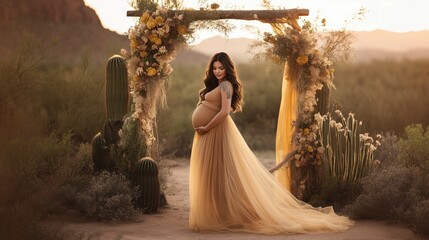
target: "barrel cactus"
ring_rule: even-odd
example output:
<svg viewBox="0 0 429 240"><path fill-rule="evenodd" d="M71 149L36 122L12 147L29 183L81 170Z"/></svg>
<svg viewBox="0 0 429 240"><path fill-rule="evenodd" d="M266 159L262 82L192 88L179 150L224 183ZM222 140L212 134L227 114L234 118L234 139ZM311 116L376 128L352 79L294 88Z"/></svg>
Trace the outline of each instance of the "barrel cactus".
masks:
<svg viewBox="0 0 429 240"><path fill-rule="evenodd" d="M127 114L128 110L129 102L128 77L127 73L126 62L124 58L118 55L113 55L108 61L106 67L106 80L105 84L106 90L105 94L106 114L106 119L114 122L118 121L122 121L123 117Z"/></svg>
<svg viewBox="0 0 429 240"><path fill-rule="evenodd" d="M160 203L160 191L159 172L158 165L152 158L148 157L144 157L137 162L135 166L134 173L134 184L139 187L140 193L136 200L137 206L142 209L143 212L148 214L155 213L159 211Z"/></svg>

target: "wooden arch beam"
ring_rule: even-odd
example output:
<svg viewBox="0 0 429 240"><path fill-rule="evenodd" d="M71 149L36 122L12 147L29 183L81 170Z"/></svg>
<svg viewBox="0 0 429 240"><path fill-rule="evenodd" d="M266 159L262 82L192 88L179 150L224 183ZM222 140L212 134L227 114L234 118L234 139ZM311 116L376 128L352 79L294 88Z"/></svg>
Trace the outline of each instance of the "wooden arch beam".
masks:
<svg viewBox="0 0 429 240"><path fill-rule="evenodd" d="M281 19L296 19L301 16L309 16L309 9L286 9L284 10L168 10L168 14L172 16L176 14L183 14L185 21L212 20L226 19L249 20L257 20L265 22L277 22ZM127 16L134 17L138 17L142 15L142 11L136 10L131 11L127 11Z"/></svg>

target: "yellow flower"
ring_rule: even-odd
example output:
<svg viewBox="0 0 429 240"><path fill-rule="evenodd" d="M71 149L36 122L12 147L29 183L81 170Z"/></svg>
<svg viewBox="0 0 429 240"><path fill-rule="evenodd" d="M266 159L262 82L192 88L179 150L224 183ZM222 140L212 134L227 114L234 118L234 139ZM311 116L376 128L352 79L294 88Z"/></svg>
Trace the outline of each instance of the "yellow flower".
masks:
<svg viewBox="0 0 429 240"><path fill-rule="evenodd" d="M145 12L140 18L140 23L146 23L150 16L148 12Z"/></svg>
<svg viewBox="0 0 429 240"><path fill-rule="evenodd" d="M331 73L328 69L325 69L325 74L327 77L330 76L330 72Z"/></svg>
<svg viewBox="0 0 429 240"><path fill-rule="evenodd" d="M304 135L308 135L310 131L309 128L305 128L304 131Z"/></svg>
<svg viewBox="0 0 429 240"><path fill-rule="evenodd" d="M308 61L308 57L306 55L303 55L299 56L296 60L296 62L300 65L306 64Z"/></svg>
<svg viewBox="0 0 429 240"><path fill-rule="evenodd" d="M150 17L147 22L146 25L148 29L153 29L157 24L155 20L156 19L154 19L151 17Z"/></svg>
<svg viewBox="0 0 429 240"><path fill-rule="evenodd" d="M138 75L134 75L133 77L133 81L136 82L138 82L139 78L139 76Z"/></svg>
<svg viewBox="0 0 429 240"><path fill-rule="evenodd" d="M151 67L150 66L147 70L147 76L154 76L157 72L155 68Z"/></svg>
<svg viewBox="0 0 429 240"><path fill-rule="evenodd" d="M141 51L140 53L140 57L143 58L147 56L148 55L146 51Z"/></svg>
<svg viewBox="0 0 429 240"><path fill-rule="evenodd" d="M186 26L184 25L179 25L177 29L178 33L182 35L187 33L188 30Z"/></svg>
<svg viewBox="0 0 429 240"><path fill-rule="evenodd" d="M323 26L326 26L326 19L324 17L321 21Z"/></svg>
<svg viewBox="0 0 429 240"><path fill-rule="evenodd" d="M155 22L158 24L160 24L164 22L164 20L161 16L157 16L155 19Z"/></svg>
<svg viewBox="0 0 429 240"><path fill-rule="evenodd" d="M307 149L308 152L313 152L313 150L314 150L312 146L308 146Z"/></svg>
<svg viewBox="0 0 429 240"><path fill-rule="evenodd" d="M161 46L162 42L161 38L160 38L155 34L151 34L149 37L149 41L153 43L154 43L159 46L160 44Z"/></svg>
<svg viewBox="0 0 429 240"><path fill-rule="evenodd" d="M137 41L136 43L135 39L131 39L130 48L132 49L136 49L138 46Z"/></svg>

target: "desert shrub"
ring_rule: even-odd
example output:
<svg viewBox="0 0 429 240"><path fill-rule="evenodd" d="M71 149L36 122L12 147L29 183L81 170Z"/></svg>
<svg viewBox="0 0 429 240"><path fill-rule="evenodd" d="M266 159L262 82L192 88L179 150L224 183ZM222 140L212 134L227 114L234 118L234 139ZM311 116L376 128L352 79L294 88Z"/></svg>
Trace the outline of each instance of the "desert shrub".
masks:
<svg viewBox="0 0 429 240"><path fill-rule="evenodd" d="M407 221L407 217L406 212L419 202L423 200L422 191L424 188L424 184L421 171L417 168L409 168L401 166L392 166L373 173L362 179L362 194L358 196L356 200L352 205L350 210L354 218L363 219L367 218L382 219L389 219L394 220Z"/></svg>
<svg viewBox="0 0 429 240"><path fill-rule="evenodd" d="M391 133L387 133L382 135L381 144L382 145L378 146L377 151L375 151L374 158L380 162L380 167L385 167L393 165L398 165L399 163L399 156L400 152L399 145L398 143L399 139L396 134Z"/></svg>
<svg viewBox="0 0 429 240"><path fill-rule="evenodd" d="M60 193L61 186L70 182L75 182L83 179L91 171L90 156L88 152L88 145L83 144L79 146L71 142L72 135L69 133L61 136L53 134L43 137L43 136L28 138L11 138L9 142L4 142L3 147L0 151L0 216L0 235L6 239L66 239L72 235L53 227L47 228L46 224L41 224L41 220L45 219L49 214L58 213L65 209L62 206L63 197Z"/></svg>
<svg viewBox="0 0 429 240"><path fill-rule="evenodd" d="M413 230L420 233L427 235L429 235L429 199L422 201L419 202L411 209L410 214L410 220Z"/></svg>
<svg viewBox="0 0 429 240"><path fill-rule="evenodd" d="M357 183L351 184L345 182L337 178L328 178L321 187L318 192L312 195L308 202L314 206L319 206L324 207L329 206L333 206L336 211L339 212L345 211L348 209L344 209L347 205L355 201L355 200L359 195L361 191L361 185Z"/></svg>
<svg viewBox="0 0 429 240"><path fill-rule="evenodd" d="M132 202L137 194L137 189L132 189L129 183L124 176L116 173L102 172L91 179L88 186L82 190L78 190L74 200L75 204L75 209L81 213L86 218L101 221L132 220L138 212L134 207Z"/></svg>
<svg viewBox="0 0 429 240"><path fill-rule="evenodd" d="M400 153L399 155L400 159L405 166L417 167L423 171L424 173L429 174L429 125L425 131L421 124L413 124L405 128L405 137L399 140Z"/></svg>

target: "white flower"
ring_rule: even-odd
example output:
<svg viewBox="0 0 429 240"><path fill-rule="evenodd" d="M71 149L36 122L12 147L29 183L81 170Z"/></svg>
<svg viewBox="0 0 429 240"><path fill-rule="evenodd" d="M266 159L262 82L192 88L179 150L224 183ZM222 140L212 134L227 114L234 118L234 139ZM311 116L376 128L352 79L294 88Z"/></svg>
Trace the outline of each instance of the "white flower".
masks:
<svg viewBox="0 0 429 240"><path fill-rule="evenodd" d="M179 20L183 20L183 14L181 14L176 18Z"/></svg>
<svg viewBox="0 0 429 240"><path fill-rule="evenodd" d="M336 127L339 132L343 126L341 123L336 123L335 126Z"/></svg>
<svg viewBox="0 0 429 240"><path fill-rule="evenodd" d="M321 123L323 120L323 118L320 113L316 113L314 116L315 119L317 123Z"/></svg>
<svg viewBox="0 0 429 240"><path fill-rule="evenodd" d="M126 50L122 48L120 51L121 53L121 55L127 55L127 51Z"/></svg>
<svg viewBox="0 0 429 240"><path fill-rule="evenodd" d="M139 117L138 113L136 112L134 112L131 116L133 119L134 120L138 119Z"/></svg>
<svg viewBox="0 0 429 240"><path fill-rule="evenodd" d="M359 121L359 126L361 126L362 125L362 121Z"/></svg>
<svg viewBox="0 0 429 240"><path fill-rule="evenodd" d="M138 76L142 76L144 73L144 69L142 67L138 67L136 71L136 73Z"/></svg>
<svg viewBox="0 0 429 240"><path fill-rule="evenodd" d="M166 53L168 52L165 46L161 46L159 49L159 53L163 53L161 54Z"/></svg>
<svg viewBox="0 0 429 240"><path fill-rule="evenodd" d="M334 120L330 120L330 124L329 122L330 127L334 127L336 125L336 121Z"/></svg>

